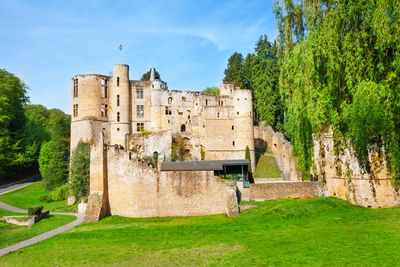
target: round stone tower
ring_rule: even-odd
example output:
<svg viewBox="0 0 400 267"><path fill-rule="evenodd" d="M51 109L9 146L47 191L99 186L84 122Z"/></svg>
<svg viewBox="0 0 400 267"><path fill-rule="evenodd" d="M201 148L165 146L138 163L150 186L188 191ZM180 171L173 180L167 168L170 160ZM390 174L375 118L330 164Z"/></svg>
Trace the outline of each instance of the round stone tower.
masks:
<svg viewBox="0 0 400 267"><path fill-rule="evenodd" d="M238 150L239 155L236 156L239 158L245 158L245 152L247 145L250 150L251 165L253 172L255 168L254 138L253 120L252 103L252 95L250 90L244 90L235 88L232 92L233 101L234 109L234 115L235 141L235 150Z"/></svg>
<svg viewBox="0 0 400 267"><path fill-rule="evenodd" d="M151 89L151 106L150 110L151 114L151 131L161 131L162 129L162 124L163 110L165 113L165 109L161 104L161 97L162 93L161 89Z"/></svg>
<svg viewBox="0 0 400 267"><path fill-rule="evenodd" d="M131 126L130 125L131 117L130 119L131 102L129 74L129 66L124 64L115 64L114 67L114 73L112 78L110 94L110 104L112 111L110 115L111 127L111 145L117 144L126 147L125 141L126 139L126 135L130 133Z"/></svg>
<svg viewBox="0 0 400 267"><path fill-rule="evenodd" d="M90 121L96 120L105 126L99 126L100 130L107 125L107 118L102 115L102 107L108 104L108 98L104 94L104 87L110 77L96 74L89 74L85 75L77 75L72 78L72 94L71 139L71 152L80 140L88 142L94 138L92 129L94 124Z"/></svg>

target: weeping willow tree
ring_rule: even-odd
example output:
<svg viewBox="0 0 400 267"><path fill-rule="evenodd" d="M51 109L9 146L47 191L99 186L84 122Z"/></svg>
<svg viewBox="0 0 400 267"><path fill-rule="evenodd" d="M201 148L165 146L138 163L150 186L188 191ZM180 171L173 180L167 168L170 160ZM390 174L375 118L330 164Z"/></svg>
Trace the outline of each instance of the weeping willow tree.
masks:
<svg viewBox="0 0 400 267"><path fill-rule="evenodd" d="M399 188L400 174L400 57L399 53L400 43L400 2L396 0L382 0L378 1L364 0L335 1L327 0L308 0L302 1L284 0L275 2L275 11L279 27L278 47L280 60L280 92L285 104L285 125L294 147L294 153L299 157L299 165L305 175L309 173L312 162L313 149L312 134L318 135L331 127L334 133L335 153L340 155L344 140L352 145L362 168L367 171L372 171L367 155L372 151L384 153L388 168L392 175L395 188Z"/></svg>

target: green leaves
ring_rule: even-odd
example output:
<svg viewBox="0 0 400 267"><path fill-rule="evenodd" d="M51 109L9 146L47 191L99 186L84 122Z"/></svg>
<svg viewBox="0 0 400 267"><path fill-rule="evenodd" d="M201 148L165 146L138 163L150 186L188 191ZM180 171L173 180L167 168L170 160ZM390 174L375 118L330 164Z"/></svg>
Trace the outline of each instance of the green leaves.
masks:
<svg viewBox="0 0 400 267"><path fill-rule="evenodd" d="M90 168L90 145L87 143L79 142L72 154L70 169L70 186L72 195L76 197L77 202L82 198L88 196L89 190Z"/></svg>
<svg viewBox="0 0 400 267"><path fill-rule="evenodd" d="M370 171L369 152L374 151L380 152L384 151L389 169L395 177L400 177L400 90L399 82L400 70L400 2L391 0L369 1L299 1L285 0L276 4L275 10L280 28L279 42L281 65L280 87L287 111L286 128L290 133L295 152L298 156L303 173L309 173L312 148L311 136L325 131L332 126L336 137L343 137L350 141L354 148L361 165L365 170ZM304 38L298 38L302 28L305 34Z"/></svg>

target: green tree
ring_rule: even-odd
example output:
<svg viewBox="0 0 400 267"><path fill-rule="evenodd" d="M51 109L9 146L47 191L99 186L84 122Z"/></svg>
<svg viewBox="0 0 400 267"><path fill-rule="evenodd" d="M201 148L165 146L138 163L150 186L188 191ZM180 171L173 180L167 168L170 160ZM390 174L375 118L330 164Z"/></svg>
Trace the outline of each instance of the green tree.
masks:
<svg viewBox="0 0 400 267"><path fill-rule="evenodd" d="M16 173L18 169L26 167L31 161L31 155L35 147L24 147L21 143L21 136L25 123L25 117L23 108L23 104L29 100L26 94L26 85L17 77L3 69L0 69L0 179L3 179Z"/></svg>
<svg viewBox="0 0 400 267"><path fill-rule="evenodd" d="M56 188L67 182L68 178L68 168L69 146L69 131L66 130L67 126L69 129L69 120L65 117L57 117L56 115L52 129L52 139L49 143L48 148L49 157L50 159L43 173L41 173L43 178L43 182L46 189L51 190Z"/></svg>
<svg viewBox="0 0 400 267"><path fill-rule="evenodd" d="M229 58L228 62L227 67L224 72L225 74L223 81L227 83L231 83L238 87L243 88L243 57L241 53L236 52Z"/></svg>
<svg viewBox="0 0 400 267"><path fill-rule="evenodd" d="M312 135L317 136L332 127L334 138L334 153L339 156L348 141L353 147L363 169L370 172L368 154L372 151L376 151L380 154L384 153L390 171L394 178L394 184L398 189L400 177L400 25L394 22L400 21L400 2L388 0L374 1L300 1L284 0L277 3L275 8L280 32L279 36L280 80L281 95L285 103L286 117L286 128L290 135L294 149L294 153L298 155L300 166L304 175L308 175L311 164L312 150Z"/></svg>
<svg viewBox="0 0 400 267"><path fill-rule="evenodd" d="M202 91L205 93L209 93L219 96L220 94L220 88L216 87L208 87Z"/></svg>
<svg viewBox="0 0 400 267"><path fill-rule="evenodd" d="M248 166L248 171L251 177L252 175L251 162L250 151L249 146L246 146L245 153L245 159L248 159L250 163Z"/></svg>
<svg viewBox="0 0 400 267"><path fill-rule="evenodd" d="M72 195L75 196L77 203L81 199L86 197L89 193L90 168L90 144L82 142L79 142L72 154L71 162L70 167L70 186Z"/></svg>
<svg viewBox="0 0 400 267"><path fill-rule="evenodd" d="M263 124L271 126L275 128L279 121L280 110L279 85L279 70L276 45L268 41L267 36L264 35L260 37L256 44L255 51L256 53L252 60L252 74L250 79L251 89L253 93L256 118L257 122L263 122Z"/></svg>
<svg viewBox="0 0 400 267"><path fill-rule="evenodd" d="M142 75L141 80L142 81L148 81L150 80L151 68L150 70ZM160 77L160 73L159 75L158 71L155 70L155 79L161 79Z"/></svg>

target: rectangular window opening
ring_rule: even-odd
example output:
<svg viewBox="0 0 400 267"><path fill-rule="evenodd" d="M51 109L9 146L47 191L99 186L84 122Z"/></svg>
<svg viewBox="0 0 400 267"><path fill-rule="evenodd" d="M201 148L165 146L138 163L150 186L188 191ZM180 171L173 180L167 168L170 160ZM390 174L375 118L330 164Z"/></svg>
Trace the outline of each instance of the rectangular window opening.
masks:
<svg viewBox="0 0 400 267"><path fill-rule="evenodd" d="M144 92L143 88L137 88L136 91L136 98L139 99L143 99L143 92Z"/></svg>
<svg viewBox="0 0 400 267"><path fill-rule="evenodd" d="M137 132L140 132L144 131L144 123L137 123Z"/></svg>
<svg viewBox="0 0 400 267"><path fill-rule="evenodd" d="M141 117L140 118L144 117L144 105L137 105L137 117Z"/></svg>
<svg viewBox="0 0 400 267"><path fill-rule="evenodd" d="M120 95L117 95L117 106L120 106Z"/></svg>
<svg viewBox="0 0 400 267"><path fill-rule="evenodd" d="M119 86L119 81L120 81L118 76L117 79L117 86Z"/></svg>

